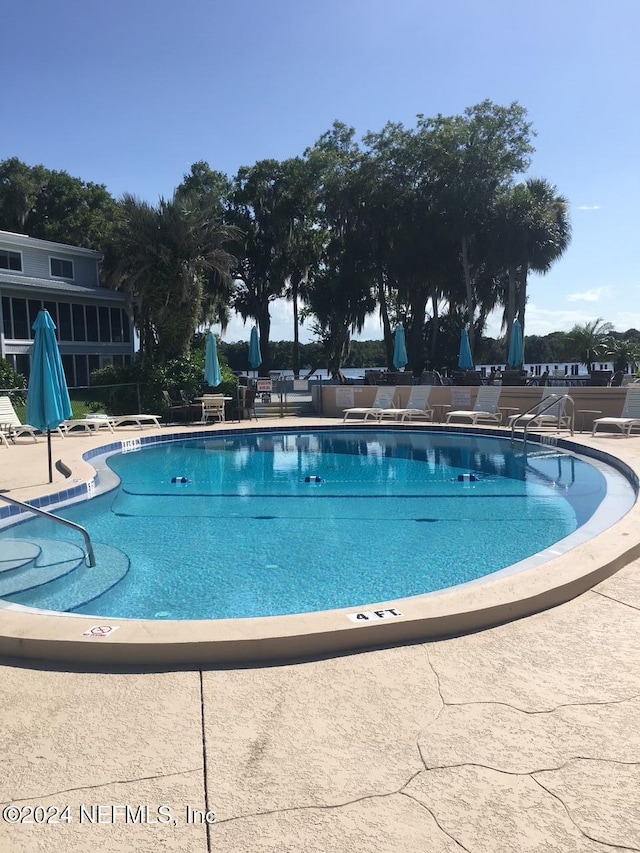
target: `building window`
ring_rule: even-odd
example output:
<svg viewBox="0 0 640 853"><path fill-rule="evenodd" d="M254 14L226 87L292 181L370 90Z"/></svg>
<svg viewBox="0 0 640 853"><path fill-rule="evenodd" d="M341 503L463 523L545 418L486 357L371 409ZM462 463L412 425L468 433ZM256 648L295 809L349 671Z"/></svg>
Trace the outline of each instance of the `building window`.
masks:
<svg viewBox="0 0 640 853"><path fill-rule="evenodd" d="M29 331L29 325L27 315L27 303L25 299L13 298L12 301L13 306L14 338L20 340L29 340L30 336Z"/></svg>
<svg viewBox="0 0 640 853"><path fill-rule="evenodd" d="M109 309L105 307L100 307L98 310L99 315L100 337L100 342L111 342L110 320L109 313Z"/></svg>
<svg viewBox="0 0 640 853"><path fill-rule="evenodd" d="M20 252L16 252L3 249L0 249L0 269L4 269L12 271L22 272L22 256Z"/></svg>
<svg viewBox="0 0 640 853"><path fill-rule="evenodd" d="M11 301L9 297L2 296L2 303L3 325L3 333L5 338L9 339L13 339L13 337L11 307Z"/></svg>
<svg viewBox="0 0 640 853"><path fill-rule="evenodd" d="M50 272L52 277L70 279L74 279L73 270L73 261L50 257Z"/></svg>
<svg viewBox="0 0 640 853"><path fill-rule="evenodd" d="M99 340L98 333L98 314L96 306L92 305L87 305L86 309L87 341L96 342Z"/></svg>
<svg viewBox="0 0 640 853"><path fill-rule="evenodd" d="M79 304L72 304L73 330L73 341L86 341L87 339L85 320L85 315L84 306Z"/></svg>
<svg viewBox="0 0 640 853"><path fill-rule="evenodd" d="M59 340L64 341L72 341L73 339L71 315L71 305L68 303L58 303L59 327Z"/></svg>

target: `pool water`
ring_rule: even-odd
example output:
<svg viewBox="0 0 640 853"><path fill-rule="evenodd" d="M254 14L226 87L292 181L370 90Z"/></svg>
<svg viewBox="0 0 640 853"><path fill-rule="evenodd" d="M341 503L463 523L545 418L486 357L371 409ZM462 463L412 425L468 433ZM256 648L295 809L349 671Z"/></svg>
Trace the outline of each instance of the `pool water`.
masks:
<svg viewBox="0 0 640 853"><path fill-rule="evenodd" d="M77 608L73 612L122 618L209 619L287 614L357 606L427 593L473 580L517 563L563 539L589 520L607 494L607 482L601 471L574 455L531 443L528 452L500 438L443 433L346 430L311 433L256 433L163 443L134 452L111 455L107 462L122 482L117 489L57 512L87 528L94 542L115 544L127 554L132 564L124 578L107 592ZM68 537L68 532L40 518L19 526L19 536Z"/></svg>

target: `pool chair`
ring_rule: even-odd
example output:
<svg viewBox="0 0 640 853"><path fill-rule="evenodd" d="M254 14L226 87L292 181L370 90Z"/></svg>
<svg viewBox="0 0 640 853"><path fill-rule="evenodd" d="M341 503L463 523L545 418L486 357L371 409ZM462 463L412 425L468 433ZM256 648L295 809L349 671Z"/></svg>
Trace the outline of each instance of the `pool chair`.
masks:
<svg viewBox="0 0 640 853"><path fill-rule="evenodd" d="M12 440L22 435L28 435L32 437L34 441L37 441L35 428L27 424L22 424L16 413L8 396L0 396L0 429L5 437L3 441L6 445L6 435Z"/></svg>
<svg viewBox="0 0 640 853"><path fill-rule="evenodd" d="M225 421L225 403L223 394L214 394L212 395L203 395L202 400L202 422L207 423L209 419L219 420L221 423Z"/></svg>
<svg viewBox="0 0 640 853"><path fill-rule="evenodd" d="M145 424L152 427L154 426L160 428L159 415L148 414L144 413L139 413L133 414L115 416L111 419L112 425L116 427L135 424L138 428L142 429Z"/></svg>
<svg viewBox="0 0 640 853"><path fill-rule="evenodd" d="M620 417L602 417L593 421L592 435L594 435L600 426L608 426L617 427L624 434L631 436L631 430L635 427L640 427L640 385L632 385L627 387L623 408Z"/></svg>
<svg viewBox="0 0 640 853"><path fill-rule="evenodd" d="M480 386L478 391L473 409L452 411L447 414L446 422L448 423L454 418L460 418L469 419L471 424L475 424L479 421L486 421L500 424L502 421L502 414L498 407L499 398L501 390L501 386Z"/></svg>
<svg viewBox="0 0 640 853"><path fill-rule="evenodd" d="M509 416L509 427L523 427L527 425L540 428L547 427L559 429L567 429L573 432L574 423L573 406L568 412L567 409L569 387L560 387L544 386L541 401L536 405L537 410ZM552 398L556 398L556 402L552 403ZM569 398L573 402L572 398Z"/></svg>
<svg viewBox="0 0 640 853"><path fill-rule="evenodd" d="M378 386L372 407L352 407L344 410L343 422L347 421L350 417L361 420L367 420L371 418L378 419L379 413L383 410L387 410L392 409L396 391L396 386Z"/></svg>
<svg viewBox="0 0 640 853"><path fill-rule="evenodd" d="M410 392L406 408L396 408L382 409L379 413L377 417L379 421L386 419L403 422L407 420L433 420L433 409L429 407L428 402L432 386L412 386Z"/></svg>

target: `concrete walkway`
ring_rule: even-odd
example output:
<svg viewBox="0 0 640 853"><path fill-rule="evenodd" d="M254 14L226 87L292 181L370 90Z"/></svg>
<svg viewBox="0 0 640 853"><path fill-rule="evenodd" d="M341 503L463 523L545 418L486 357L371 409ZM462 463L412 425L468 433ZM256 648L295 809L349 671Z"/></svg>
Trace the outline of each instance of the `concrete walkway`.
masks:
<svg viewBox="0 0 640 853"><path fill-rule="evenodd" d="M0 850L6 853L128 851L347 853L590 851L640 850L640 561L636 561L577 599L544 613L476 634L446 640L274 667L169 671L65 671L21 660L0 663L0 809ZM617 441L605 435L592 443L630 458L639 456L637 438ZM3 467L17 446L0 452ZM215 812L215 823L200 818L206 810ZM102 436L74 441L106 444ZM29 493L28 471L19 491Z"/></svg>

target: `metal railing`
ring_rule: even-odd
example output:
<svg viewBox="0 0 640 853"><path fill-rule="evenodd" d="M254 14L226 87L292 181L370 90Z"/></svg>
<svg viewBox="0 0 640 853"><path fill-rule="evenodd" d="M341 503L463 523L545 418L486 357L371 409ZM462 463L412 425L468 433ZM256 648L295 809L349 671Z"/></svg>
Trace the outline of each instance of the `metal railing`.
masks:
<svg viewBox="0 0 640 853"><path fill-rule="evenodd" d="M536 417L542 415L554 406L558 406L558 428L560 429L561 421L564 414L564 409L567 403L571 404L570 431L571 435L574 435L575 412L575 407L573 399L570 395L564 395L560 396L552 394L532 406L524 412L520 413L512 420L511 429L511 442L514 443L515 429L518 421L528 415L533 415L534 410L536 414L529 418L524 425L523 438L526 445L528 426L535 421Z"/></svg>
<svg viewBox="0 0 640 853"><path fill-rule="evenodd" d="M60 524L75 530L83 536L86 549L85 559L89 567L95 567L96 563L93 547L87 530L80 525L46 511L0 493L0 499L5 501L26 511L42 516Z"/></svg>

